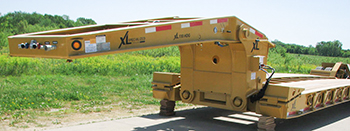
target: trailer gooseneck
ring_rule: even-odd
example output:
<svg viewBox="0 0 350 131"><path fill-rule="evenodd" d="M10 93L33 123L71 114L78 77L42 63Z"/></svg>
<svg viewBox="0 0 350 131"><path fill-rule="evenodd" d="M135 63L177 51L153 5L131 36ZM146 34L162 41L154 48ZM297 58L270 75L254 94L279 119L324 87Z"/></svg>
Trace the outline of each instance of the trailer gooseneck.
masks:
<svg viewBox="0 0 350 131"><path fill-rule="evenodd" d="M154 72L153 81L153 97L162 100L160 114L173 116L175 103L177 101L237 111L252 111L266 116L287 119L294 118L341 103L349 101L350 80L340 78L347 78L349 73L349 65L340 63L330 64L312 71L311 75L283 74L273 73L267 77L267 69L274 69L266 64L269 48L276 46L270 42L264 34L236 17L229 17L203 18L187 18L171 17L125 22L114 24L86 26L9 36L10 56L68 59L69 62L74 59L94 56L174 46L178 46L181 54L181 74L177 73ZM274 127L274 123L265 117L259 121L259 128L269 129Z"/></svg>

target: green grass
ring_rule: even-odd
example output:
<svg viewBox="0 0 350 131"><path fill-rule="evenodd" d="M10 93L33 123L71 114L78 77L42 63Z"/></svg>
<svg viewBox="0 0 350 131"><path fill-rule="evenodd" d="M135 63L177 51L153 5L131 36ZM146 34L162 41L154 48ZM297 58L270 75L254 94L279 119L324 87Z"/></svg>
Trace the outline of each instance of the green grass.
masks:
<svg viewBox="0 0 350 131"><path fill-rule="evenodd" d="M322 62L331 63L341 62L346 63L350 63L350 58L332 57L316 56L310 55L290 54L286 53L288 54L283 55L276 53L272 52L272 54L270 51L268 58L268 64L275 68L277 73L294 73L309 74L309 73L311 69L315 69L317 66L321 66Z"/></svg>
<svg viewBox="0 0 350 131"><path fill-rule="evenodd" d="M112 55L103 56L78 59L66 64L65 60L15 57L9 57L7 52L3 51L0 57L0 122L7 119L12 121L9 126L14 126L18 123L32 121L42 116L53 116L57 118L66 117L61 114L100 112L110 112L113 107L107 105L115 105L119 108L128 110L139 109L148 105L159 105L159 100L153 98L151 84L153 71L174 72L180 72L180 62L179 53L176 46L167 48ZM48 112L52 109L64 109L57 114ZM187 106L180 102L179 106ZM55 120L53 124L59 124Z"/></svg>
<svg viewBox="0 0 350 131"><path fill-rule="evenodd" d="M15 117L19 117L13 114L15 110L35 109L48 110L52 108L63 108L61 107L75 108L79 110L86 107L93 107L97 105L102 105L121 102L123 102L121 106L131 104L137 105L150 104L157 104L158 100L152 98L151 85L151 75L140 75L131 77L127 76L102 76L98 75L86 76L82 76L46 75L39 75L28 76L25 75L21 76L10 76L0 79L1 98L0 101L0 115L11 114ZM96 109L95 111L101 111L101 109ZM70 102L70 106L66 104Z"/></svg>
<svg viewBox="0 0 350 131"><path fill-rule="evenodd" d="M0 75L4 76L37 75L45 75L49 74L62 75L110 75L114 76L121 75L127 75L129 76L139 74L139 75L146 74L151 74L155 71L172 72L180 72L180 58L172 56L156 57L144 56L138 55L118 54L116 55L111 55L85 58L81 59L77 59L70 63L65 62L65 60L51 59L29 58L14 57L10 57L6 55L0 55Z"/></svg>
<svg viewBox="0 0 350 131"><path fill-rule="evenodd" d="M138 109L153 105L159 105L159 100L153 98L151 85L152 75L120 76L111 76L93 75L89 76L75 75L23 75L21 76L9 76L0 78L0 125L2 120L9 120L10 122L8 126L12 126L22 128L16 124L23 123L19 125L35 122L38 118L46 117L54 119L53 124L60 124L60 121L54 120L66 117L73 113L82 113L84 114L94 112L110 112L113 108L129 110L131 114L133 109ZM39 123L33 123L39 127L46 126ZM60 109L51 113L50 109ZM177 106L187 106L182 103Z"/></svg>

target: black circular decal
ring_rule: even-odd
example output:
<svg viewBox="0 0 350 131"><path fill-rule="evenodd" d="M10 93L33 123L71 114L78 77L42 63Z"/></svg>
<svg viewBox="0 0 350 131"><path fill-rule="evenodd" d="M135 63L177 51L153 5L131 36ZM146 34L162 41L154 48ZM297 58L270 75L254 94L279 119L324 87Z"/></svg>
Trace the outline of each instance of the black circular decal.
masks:
<svg viewBox="0 0 350 131"><path fill-rule="evenodd" d="M82 45L80 41L76 40L72 42L72 47L74 50L78 50L81 49Z"/></svg>

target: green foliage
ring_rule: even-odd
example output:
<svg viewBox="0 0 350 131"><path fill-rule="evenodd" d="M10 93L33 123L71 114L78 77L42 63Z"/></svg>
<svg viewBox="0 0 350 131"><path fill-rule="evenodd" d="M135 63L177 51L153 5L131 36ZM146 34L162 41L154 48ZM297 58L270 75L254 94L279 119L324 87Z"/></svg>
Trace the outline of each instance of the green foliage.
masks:
<svg viewBox="0 0 350 131"><path fill-rule="evenodd" d="M79 17L76 22L75 25L75 26L79 26L86 25L96 24L96 22L95 21L91 19L87 19L82 17Z"/></svg>
<svg viewBox="0 0 350 131"><path fill-rule="evenodd" d="M5 32L0 32L0 50L4 48L4 47L8 47L8 41L7 37L13 34Z"/></svg>
<svg viewBox="0 0 350 131"><path fill-rule="evenodd" d="M65 15L62 16L45 14L44 15L36 13L37 12L32 13L28 13L22 12L18 11L20 12L16 12L10 13L0 16L0 50L6 48L8 45L7 37L13 35L26 33L42 31L55 29L79 26L95 24L97 23L93 20L80 17L74 22L75 21L69 19L69 16ZM0 51L1 52L6 52L4 51Z"/></svg>
<svg viewBox="0 0 350 131"><path fill-rule="evenodd" d="M69 16L65 15L61 16L55 15L54 16L47 14L43 15L35 12L30 14L31 13L19 12L12 12L14 13L9 13L4 15L0 17L0 29L3 31L10 32L8 33L16 34L29 33L28 29L27 29L29 25L40 27L42 27L42 29L49 28L56 28L54 29L60 28L64 28L78 26L94 24L96 24L95 20L83 18L82 17L78 18L76 22L73 22L75 21L69 19ZM41 29L37 29L36 31L41 31Z"/></svg>
<svg viewBox="0 0 350 131"><path fill-rule="evenodd" d="M341 62L346 63L350 63L350 59L348 58L334 57L326 57L310 55L292 54L287 53L284 55L275 52L271 50L268 57L268 64L275 68L277 73L296 73L309 74L309 73L311 69L315 69L317 66L321 66L322 62L331 63Z"/></svg>
<svg viewBox="0 0 350 131"><path fill-rule="evenodd" d="M132 52L128 52L127 54L139 55L155 57L170 56L180 56L180 54L179 50L177 46L171 46L173 47L161 48L149 50L144 50Z"/></svg>
<svg viewBox="0 0 350 131"><path fill-rule="evenodd" d="M286 51L286 53L290 53L303 54L309 54L310 50L310 49L314 48L311 46L307 47L299 45L293 44L286 44L280 41L276 40L275 40L271 42L277 45L275 46L281 48L284 48Z"/></svg>
<svg viewBox="0 0 350 131"><path fill-rule="evenodd" d="M342 50L342 56L345 57L350 57L350 49L346 50Z"/></svg>
<svg viewBox="0 0 350 131"><path fill-rule="evenodd" d="M275 40L271 42L275 44L276 44L276 48L280 48L281 47L285 49L287 54L288 53L300 54L313 55L327 56L340 57L350 57L350 51L348 50L342 50L342 44L341 42L337 40L333 41L326 41L328 42L322 41L317 43L316 48L310 45L309 47L301 46L303 45L291 44L287 44L277 40Z"/></svg>
<svg viewBox="0 0 350 131"><path fill-rule="evenodd" d="M152 98L151 75L140 75L131 77L119 76L115 77L111 76L105 76L93 75L89 76L79 75L75 76L57 75L33 75L29 76L24 75L20 76L9 76L5 78L0 78L0 117L11 115L12 118L18 119L27 116L25 112L27 109L46 110L53 108L68 108L75 109L83 113L92 111L99 112L102 110L97 108L93 110L91 109L94 107L102 106L106 104L118 103L121 107L126 108L131 103L135 106L139 106L153 104L151 105L158 104L158 100Z"/></svg>
<svg viewBox="0 0 350 131"><path fill-rule="evenodd" d="M180 58L171 56L157 57L143 56L139 56L123 54L119 54L117 55L111 55L78 59L70 63L66 63L65 60L50 59L30 58L10 57L6 55L0 55L0 75L7 76L12 75L16 76L25 75L44 75L49 74L72 75L112 75L116 76L121 75L127 75L129 76L137 74L151 74L155 71L172 72L180 72Z"/></svg>
<svg viewBox="0 0 350 131"><path fill-rule="evenodd" d="M277 55L278 54L279 54L283 57L285 57L287 52L287 50L281 46L276 46L276 47L269 50L269 52Z"/></svg>
<svg viewBox="0 0 350 131"><path fill-rule="evenodd" d="M342 43L340 41L336 40L334 41L327 41L329 42L322 41L318 43L317 42L316 48L318 52L319 55L324 56L333 56L335 57L342 56Z"/></svg>

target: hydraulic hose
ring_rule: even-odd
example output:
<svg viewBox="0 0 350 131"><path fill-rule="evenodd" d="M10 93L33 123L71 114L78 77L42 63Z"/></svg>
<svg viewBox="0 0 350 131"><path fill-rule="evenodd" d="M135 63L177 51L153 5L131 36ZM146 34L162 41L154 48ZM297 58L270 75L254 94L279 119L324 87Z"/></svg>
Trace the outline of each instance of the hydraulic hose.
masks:
<svg viewBox="0 0 350 131"><path fill-rule="evenodd" d="M265 84L262 89L260 89L258 93L251 96L250 97L250 101L253 103L261 99L265 94L265 92L268 86L271 79L275 72L275 69L267 65L266 65L262 67L260 67L260 71L261 70L268 74L268 72L264 69L268 69L272 70L272 73L266 81Z"/></svg>

